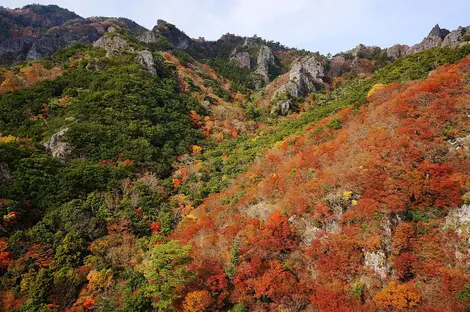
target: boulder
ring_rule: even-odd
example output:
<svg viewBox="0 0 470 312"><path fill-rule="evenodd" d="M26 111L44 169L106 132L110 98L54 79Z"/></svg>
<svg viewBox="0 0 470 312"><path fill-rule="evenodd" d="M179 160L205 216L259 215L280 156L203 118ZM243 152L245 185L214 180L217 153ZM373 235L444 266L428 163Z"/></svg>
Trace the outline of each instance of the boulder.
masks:
<svg viewBox="0 0 470 312"><path fill-rule="evenodd" d="M155 68L155 61L151 52L147 50L144 50L139 52L136 58L139 63L144 67L151 73L155 75L157 75L157 72Z"/></svg>
<svg viewBox="0 0 470 312"><path fill-rule="evenodd" d="M65 161L73 156L74 150L71 144L67 142L63 141L64 134L68 131L68 128L63 128L63 129L54 134L48 142L44 144L46 151L51 153L52 157L56 158L62 161Z"/></svg>

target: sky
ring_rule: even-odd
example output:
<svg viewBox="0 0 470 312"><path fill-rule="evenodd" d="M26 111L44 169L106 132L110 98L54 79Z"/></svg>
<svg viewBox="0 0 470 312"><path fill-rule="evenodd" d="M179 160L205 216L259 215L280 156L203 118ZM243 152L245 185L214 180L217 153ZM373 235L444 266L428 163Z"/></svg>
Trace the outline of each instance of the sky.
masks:
<svg viewBox="0 0 470 312"><path fill-rule="evenodd" d="M153 28L159 18L174 24L192 38L203 37L207 40L216 40L228 32L243 36L257 35L268 40L278 41L287 46L314 51L333 54L354 48L358 44L374 45L384 48L397 43L412 45L421 41L437 22L443 28L453 30L460 26L470 25L470 0L464 0L384 0L163 0L33 0L29 1L17 0L1 0L0 5L11 8L21 7L32 2L43 4L55 4L73 11L83 17L99 16L118 17L126 17L149 29Z"/></svg>

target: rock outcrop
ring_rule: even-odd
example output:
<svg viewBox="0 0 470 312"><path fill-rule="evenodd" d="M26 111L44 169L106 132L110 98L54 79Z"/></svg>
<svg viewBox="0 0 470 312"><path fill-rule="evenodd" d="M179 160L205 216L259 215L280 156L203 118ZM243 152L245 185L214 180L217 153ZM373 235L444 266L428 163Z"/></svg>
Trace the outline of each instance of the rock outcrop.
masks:
<svg viewBox="0 0 470 312"><path fill-rule="evenodd" d="M287 94L289 98L301 97L307 95L307 93L315 91L315 84L321 84L325 75L325 70L322 63L316 55L308 55L294 62L289 73L289 81L278 89L273 95L272 100L274 100L282 94ZM282 103L278 103L278 108L282 108L283 111L288 110L288 106L290 103L290 99Z"/></svg>
<svg viewBox="0 0 470 312"><path fill-rule="evenodd" d="M237 49L235 49L232 53L230 57L230 60L235 62L238 66L242 68L246 68L251 69L252 65L251 64L251 60L250 55L248 52L244 51L237 52Z"/></svg>
<svg viewBox="0 0 470 312"><path fill-rule="evenodd" d="M292 98L302 97L307 95L307 94L316 90L315 85L323 83L323 79L325 76L325 69L318 56L312 55L307 55L294 62L288 74L289 76L289 81L278 89L273 95L271 100L275 103L275 107L273 107L272 112L277 112L284 115L287 114L292 107Z"/></svg>
<svg viewBox="0 0 470 312"><path fill-rule="evenodd" d="M103 33L102 31L91 25L83 25L79 27L63 27L56 30L53 30L37 38L32 44L27 54L27 60L33 60L53 54L54 52L64 48L74 43L89 44L98 39Z"/></svg>
<svg viewBox="0 0 470 312"><path fill-rule="evenodd" d="M155 41L163 37L167 39L175 48L184 50L194 45L198 45L192 39L173 25L163 20L158 20L156 25L151 31L147 31L138 37L139 40L143 42L148 43Z"/></svg>
<svg viewBox="0 0 470 312"><path fill-rule="evenodd" d="M52 157L56 158L62 161L65 161L73 156L74 150L71 144L63 140L64 135L68 130L68 128L63 128L63 129L54 134L48 142L44 144L46 151L51 153Z"/></svg>
<svg viewBox="0 0 470 312"><path fill-rule="evenodd" d="M396 44L396 45L386 49L387 57L388 57L395 60L406 55L407 52L410 47L407 45Z"/></svg>
<svg viewBox="0 0 470 312"><path fill-rule="evenodd" d="M446 218L445 226L455 229L458 235L465 237L470 244L470 205L465 204L460 207L452 209L449 213Z"/></svg>
<svg viewBox="0 0 470 312"><path fill-rule="evenodd" d="M276 57L273 51L266 45L262 45L260 48L257 59L257 67L255 72L260 75L263 79L265 83L270 81L276 77L276 73L280 73L280 68L276 61Z"/></svg>
<svg viewBox="0 0 470 312"><path fill-rule="evenodd" d="M450 32L449 30L440 28L439 24L436 24L430 32L427 37L428 38L439 38L444 39Z"/></svg>
<svg viewBox="0 0 470 312"><path fill-rule="evenodd" d="M439 25L437 23L430 32L427 37L423 39L423 41L419 43L412 46L407 50L406 55L408 55L425 50L431 49L435 47L441 46L442 43L444 39L444 38L451 32L446 29L441 29Z"/></svg>
<svg viewBox="0 0 470 312"><path fill-rule="evenodd" d="M370 252L365 252L364 257L364 265L376 273L382 280L386 279L390 271L390 266L388 265L387 258L386 254L382 251L378 250L380 251Z"/></svg>
<svg viewBox="0 0 470 312"><path fill-rule="evenodd" d="M346 66L346 58L342 55L338 55L331 58L330 62L330 66L329 73L333 76L338 76L344 73Z"/></svg>
<svg viewBox="0 0 470 312"><path fill-rule="evenodd" d="M456 47L465 44L470 44L470 26L466 26L468 27L459 27L458 29L451 32L445 37L442 43L442 46L449 46Z"/></svg>
<svg viewBox="0 0 470 312"><path fill-rule="evenodd" d="M124 18L112 19L100 17L84 19L74 13L56 6L29 5L21 9L12 10L0 8L0 28L7 31L0 31L0 65L7 65L18 60L34 60L39 58L48 56L59 50L69 46L74 43L91 44L100 38L111 25L117 25L135 35L140 34L146 29L131 21Z"/></svg>
<svg viewBox="0 0 470 312"><path fill-rule="evenodd" d="M8 164L4 162L0 162L0 181L1 183L5 183L11 180L11 173Z"/></svg>
<svg viewBox="0 0 470 312"><path fill-rule="evenodd" d="M147 50L144 50L139 52L136 58L140 64L144 67L152 74L157 75L157 71L155 67L155 61L151 52Z"/></svg>
<svg viewBox="0 0 470 312"><path fill-rule="evenodd" d="M93 46L105 49L107 53L106 55L109 56L114 56L127 51L133 51L135 50L131 47L130 47L126 40L125 40L118 35L111 33L108 35L106 35L100 38L96 41L93 44Z"/></svg>

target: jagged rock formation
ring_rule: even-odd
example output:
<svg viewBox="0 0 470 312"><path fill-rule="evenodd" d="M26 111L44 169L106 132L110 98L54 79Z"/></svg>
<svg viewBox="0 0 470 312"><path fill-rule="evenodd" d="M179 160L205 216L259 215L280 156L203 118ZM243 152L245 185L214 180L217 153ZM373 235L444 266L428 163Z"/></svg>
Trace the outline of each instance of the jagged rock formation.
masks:
<svg viewBox="0 0 470 312"><path fill-rule="evenodd" d="M109 35L103 36L93 43L93 46L105 49L107 53L106 55L109 56L117 55L123 52L130 51L134 51L133 47L130 47L126 40L125 40L118 35L113 34L113 28Z"/></svg>
<svg viewBox="0 0 470 312"><path fill-rule="evenodd" d="M270 81L275 78L275 74L272 75L271 73L276 73L281 70L276 62L276 57L273 51L267 46L263 44L260 48L257 60L257 68L255 72L260 75L263 79L265 83Z"/></svg>
<svg viewBox="0 0 470 312"><path fill-rule="evenodd" d="M67 142L63 141L64 134L68 131L68 128L63 128L63 129L54 134L50 139L49 142L45 143L44 146L47 151L51 153L52 157L56 158L62 161L64 161L72 157L74 150L71 144Z"/></svg>
<svg viewBox="0 0 470 312"><path fill-rule="evenodd" d="M450 34L450 31L446 29L441 29L439 25L437 23L430 32L427 37L423 39L423 41L419 43L412 46L407 50L406 55L408 55L421 51L430 49L436 47L441 46L446 37Z"/></svg>
<svg viewBox="0 0 470 312"><path fill-rule="evenodd" d="M315 91L315 84L319 84L323 83L323 79L325 76L325 69L318 56L312 55L307 55L294 62L288 74L289 76L289 81L278 89L273 95L272 100L277 105L272 109L282 114L287 114L291 107L292 103L291 98L295 98L305 96L307 93Z"/></svg>
<svg viewBox="0 0 470 312"><path fill-rule="evenodd" d="M191 46L198 45L192 39L173 25L163 20L158 20L156 26L150 31L146 31L137 38L143 42L148 43L159 40L161 38L165 38L178 49L182 49L183 50L187 49Z"/></svg>
<svg viewBox="0 0 470 312"><path fill-rule="evenodd" d="M0 49L0 64L8 64L17 60L33 60L50 55L53 53L74 43L89 44L93 43L101 37L111 25L115 24L125 29L134 34L141 34L145 29L137 24L125 18L114 19L104 18L92 18L84 19L72 12L53 5L48 6L36 5L32 5L16 10L5 9L0 7Z"/></svg>
<svg viewBox="0 0 470 312"><path fill-rule="evenodd" d="M430 32L427 37L428 38L435 38L435 37L443 39L450 33L450 31L446 29L441 29L439 25L440 24L436 24Z"/></svg>
<svg viewBox="0 0 470 312"><path fill-rule="evenodd" d="M151 73L155 75L157 75L157 72L155 68L155 61L151 52L147 50L143 50L145 51L140 51L138 54L137 59L142 66L146 68Z"/></svg>

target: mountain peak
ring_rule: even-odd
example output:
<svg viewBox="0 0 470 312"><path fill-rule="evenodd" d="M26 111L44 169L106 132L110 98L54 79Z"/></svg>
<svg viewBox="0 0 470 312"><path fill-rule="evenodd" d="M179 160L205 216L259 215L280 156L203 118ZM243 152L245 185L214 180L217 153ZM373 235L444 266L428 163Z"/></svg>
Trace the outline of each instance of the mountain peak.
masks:
<svg viewBox="0 0 470 312"><path fill-rule="evenodd" d="M432 29L428 35L427 38L439 38L444 39L450 32L449 30L442 28L440 28L439 24L436 24Z"/></svg>

